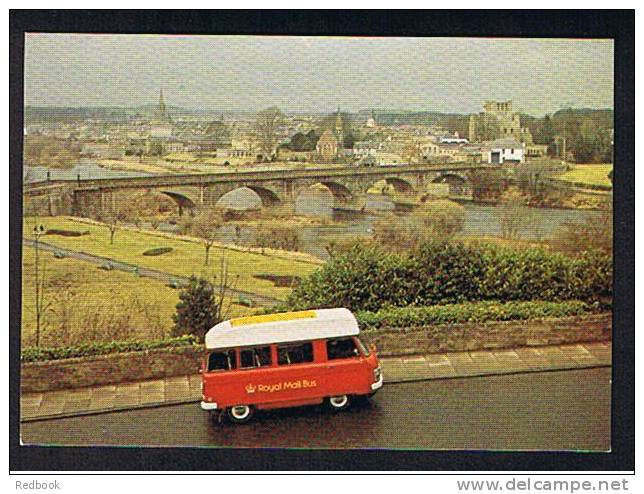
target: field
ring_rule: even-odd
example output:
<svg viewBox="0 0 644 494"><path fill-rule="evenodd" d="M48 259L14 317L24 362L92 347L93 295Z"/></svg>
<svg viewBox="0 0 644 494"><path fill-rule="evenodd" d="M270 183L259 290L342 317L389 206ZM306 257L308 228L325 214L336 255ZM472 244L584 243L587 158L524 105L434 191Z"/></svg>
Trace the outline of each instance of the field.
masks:
<svg viewBox="0 0 644 494"><path fill-rule="evenodd" d="M35 222L42 223L46 229L57 229L89 232L89 234L78 237L68 237L56 235L43 235L42 241L60 247L84 252L166 272L181 276L197 275L211 279L218 276L222 256L227 262L230 284L235 288L283 300L291 290L287 287L277 287L270 281L257 279L252 275L265 274L285 276L304 276L315 270L320 264L304 254L282 252L265 254L215 246L211 248L209 266L204 266L205 252L203 244L195 239L176 238L170 235L157 235L140 231L121 229L116 232L113 245L110 245L108 228L99 224L90 224L63 217L26 218L23 229L24 236L30 239ZM172 252L158 256L142 256L143 251L156 247L172 247Z"/></svg>
<svg viewBox="0 0 644 494"><path fill-rule="evenodd" d="M574 165L573 169L564 173L558 177L561 180L591 185L610 186L613 184L608 177L609 172L613 169L613 164L594 164L592 165Z"/></svg>
<svg viewBox="0 0 644 494"><path fill-rule="evenodd" d="M167 336L173 324L171 318L178 300L178 291L166 286L161 282L119 271L106 271L93 264L68 258L58 259L50 253L41 251L41 274L44 268L45 282L43 305L48 306L44 313L45 330L41 332L41 346L55 346L90 341L104 341L130 339L153 339ZM22 319L21 339L24 345L28 346L34 343L36 323L35 310L34 248L24 247L23 252ZM232 304L230 308L230 317L252 314L257 310Z"/></svg>

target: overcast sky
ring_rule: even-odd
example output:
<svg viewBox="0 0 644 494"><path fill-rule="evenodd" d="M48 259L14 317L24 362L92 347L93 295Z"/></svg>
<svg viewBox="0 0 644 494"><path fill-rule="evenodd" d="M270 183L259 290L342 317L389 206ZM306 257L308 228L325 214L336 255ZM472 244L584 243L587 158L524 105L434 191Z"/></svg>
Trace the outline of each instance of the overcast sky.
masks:
<svg viewBox="0 0 644 494"><path fill-rule="evenodd" d="M566 107L613 108L613 44L611 40L425 38L388 38L101 35L27 34L25 46L25 101L26 105L71 106L107 105L132 107L156 102L161 87L168 105L217 110L255 110L275 105L286 111L331 111L339 107L348 111L372 108L419 110L466 113L479 111L486 99L513 100L517 109L538 116Z"/></svg>

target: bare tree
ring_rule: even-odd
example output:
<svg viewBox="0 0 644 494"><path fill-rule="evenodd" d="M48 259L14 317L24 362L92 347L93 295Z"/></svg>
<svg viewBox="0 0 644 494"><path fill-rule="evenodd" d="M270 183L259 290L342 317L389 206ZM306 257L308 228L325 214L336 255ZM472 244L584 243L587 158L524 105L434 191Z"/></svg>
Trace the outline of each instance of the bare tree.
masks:
<svg viewBox="0 0 644 494"><path fill-rule="evenodd" d="M228 263L225 254L222 254L220 261L219 274L216 278L213 284L216 291L215 295L217 300L217 312L216 314L219 320L224 320L229 319L230 311L232 305L232 301L228 294L229 290L234 290L238 276L237 277L234 284L231 285L229 278Z"/></svg>
<svg viewBox="0 0 644 494"><path fill-rule="evenodd" d="M422 150L420 142L416 139L412 139L407 143L403 149L403 160L407 162L410 166L414 163L420 163L422 156Z"/></svg>
<svg viewBox="0 0 644 494"><path fill-rule="evenodd" d="M191 229L191 233L200 238L203 243L205 251L205 256L204 265L208 266L209 260L209 253L211 248L215 241L219 228L225 223L222 214L218 211L214 209L208 209L197 214L194 219Z"/></svg>
<svg viewBox="0 0 644 494"><path fill-rule="evenodd" d="M114 204L98 214L97 219L103 222L109 231L110 235L110 245L113 245L115 234L123 222L126 222L132 213L129 209L125 202L120 204Z"/></svg>
<svg viewBox="0 0 644 494"><path fill-rule="evenodd" d="M41 224L34 226L33 230L35 251L34 268L35 296L36 328L36 347L40 347L40 340L41 332L44 328L44 322L43 317L50 304L45 300L45 283L46 267L42 264L43 262L40 257L40 248L39 244L41 235L45 232L45 227Z"/></svg>
<svg viewBox="0 0 644 494"><path fill-rule="evenodd" d="M519 193L515 191L510 191L506 195L504 203L497 207L497 215L501 230L501 238L513 240L517 239L522 228L526 227L534 221L534 215L531 209L525 206L525 201Z"/></svg>
<svg viewBox="0 0 644 494"><path fill-rule="evenodd" d="M280 110L276 107L271 107L258 112L255 124L255 134L261 151L264 158L266 159L272 155L277 141L276 131L279 126L282 123L284 116Z"/></svg>

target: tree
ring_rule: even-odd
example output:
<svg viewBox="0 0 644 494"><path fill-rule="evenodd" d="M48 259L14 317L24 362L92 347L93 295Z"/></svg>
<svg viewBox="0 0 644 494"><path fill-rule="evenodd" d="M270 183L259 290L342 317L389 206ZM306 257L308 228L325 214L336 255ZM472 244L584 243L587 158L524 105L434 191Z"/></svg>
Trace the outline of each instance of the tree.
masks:
<svg viewBox="0 0 644 494"><path fill-rule="evenodd" d="M179 293L180 302L176 305L176 312L173 316L174 326L172 330L172 336L180 336L188 334L194 335L199 342L203 342L206 332L222 320L219 317L220 312L218 304L215 298L215 290L212 284L202 278L197 278L193 276L190 279L189 285Z"/></svg>
<svg viewBox="0 0 644 494"><path fill-rule="evenodd" d="M421 243L423 232L409 222L400 217L390 213L374 223L373 228L374 242L388 250L395 251L406 251L415 248Z"/></svg>
<svg viewBox="0 0 644 494"><path fill-rule="evenodd" d="M46 269L40 256L40 251L39 247L40 237L45 231L44 225L36 225L33 229L35 253L34 266L35 303L36 321L36 337L35 346L39 348L41 332L43 329L43 317L50 304L46 302L45 293L45 279Z"/></svg>
<svg viewBox="0 0 644 494"><path fill-rule="evenodd" d="M131 213L126 204L119 204L113 203L112 205L97 215L97 219L103 222L108 229L110 234L110 245L113 245L115 234L121 223L127 221Z"/></svg>
<svg viewBox="0 0 644 494"><path fill-rule="evenodd" d="M502 171L494 170L478 170L471 173L471 178L474 198L478 200L497 200L505 190L505 177Z"/></svg>
<svg viewBox="0 0 644 494"><path fill-rule="evenodd" d="M435 237L447 238L462 230L465 220L465 209L457 203L446 199L438 199L440 200L429 201L423 204L416 214L420 219L425 231Z"/></svg>
<svg viewBox="0 0 644 494"><path fill-rule="evenodd" d="M209 252L216 239L219 229L224 223L223 215L218 211L214 209L209 209L200 212L195 217L191 229L191 233L201 239L204 245L205 253L204 265L208 266L209 260Z"/></svg>
<svg viewBox="0 0 644 494"><path fill-rule="evenodd" d="M415 139L408 142L403 149L403 160L410 164L416 163L420 163L422 156L422 151L421 146L419 141Z"/></svg>
<svg viewBox="0 0 644 494"><path fill-rule="evenodd" d="M531 223L534 219L534 215L531 209L525 206L525 199L519 191L515 190L509 190L504 197L504 203L497 207L497 215L501 231L502 238L507 239L514 239L518 238L520 230Z"/></svg>
<svg viewBox="0 0 644 494"><path fill-rule="evenodd" d="M549 243L552 248L573 257L581 256L590 251L597 251L612 257L613 251L613 217L612 210L602 211L596 215L589 215L585 220L566 223L555 232Z"/></svg>
<svg viewBox="0 0 644 494"><path fill-rule="evenodd" d="M269 159L273 154L277 139L276 133L283 120L284 116L280 110L276 107L271 107L258 112L255 124L255 133L262 155L265 160Z"/></svg>

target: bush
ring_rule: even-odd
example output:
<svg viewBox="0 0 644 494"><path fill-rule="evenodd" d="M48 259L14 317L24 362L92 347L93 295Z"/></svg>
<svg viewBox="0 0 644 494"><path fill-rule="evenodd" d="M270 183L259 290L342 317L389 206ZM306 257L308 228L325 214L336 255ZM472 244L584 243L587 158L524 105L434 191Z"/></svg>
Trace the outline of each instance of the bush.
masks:
<svg viewBox="0 0 644 494"><path fill-rule="evenodd" d="M345 307L357 310L377 310L383 305L405 305L406 296L410 293L409 284L409 270L404 258L398 255L384 252L376 246L356 243L345 252L334 257L323 267L302 280L289 296L288 303L293 310L301 310L311 308Z"/></svg>
<svg viewBox="0 0 644 494"><path fill-rule="evenodd" d="M149 249L142 253L143 256L156 256L171 252L174 249L170 247L159 247L155 248Z"/></svg>
<svg viewBox="0 0 644 494"><path fill-rule="evenodd" d="M148 341L117 341L106 343L95 343L75 346L46 348L40 347L30 347L22 349L21 356L21 362L30 362L65 359L69 358L94 356L125 352L144 351L157 349L181 347L196 344L196 339L192 336L189 335L180 337L160 340Z"/></svg>
<svg viewBox="0 0 644 494"><path fill-rule="evenodd" d="M69 237L78 237L89 234L89 231L85 231L83 232L70 230L56 229L48 229L45 233L45 235L55 235Z"/></svg>
<svg viewBox="0 0 644 494"><path fill-rule="evenodd" d="M391 308L383 309L377 312L360 311L355 314L361 328L368 329L387 327L410 327L443 324L480 323L491 321L505 321L563 317L583 314L594 310L598 307L579 301L570 301L557 303L540 301L526 302L513 302L503 303L487 301L483 302L417 307Z"/></svg>
<svg viewBox="0 0 644 494"><path fill-rule="evenodd" d="M602 253L591 253L576 259L537 248L518 250L486 244L440 243L425 243L421 248L406 254L389 253L376 246L368 244L355 244L345 252L339 253L295 287L286 302L294 310L342 306L355 310L376 311L385 306L396 307L461 303L469 301L494 300L502 302L521 300L539 300L554 301L579 300L590 303L612 297L612 259Z"/></svg>
<svg viewBox="0 0 644 494"><path fill-rule="evenodd" d="M464 207L455 202L445 199L439 199L424 203L414 214L420 219L426 233L431 234L436 237L443 238L449 237L462 230L465 220L465 211Z"/></svg>

